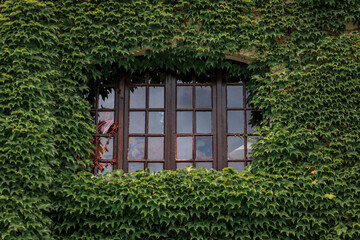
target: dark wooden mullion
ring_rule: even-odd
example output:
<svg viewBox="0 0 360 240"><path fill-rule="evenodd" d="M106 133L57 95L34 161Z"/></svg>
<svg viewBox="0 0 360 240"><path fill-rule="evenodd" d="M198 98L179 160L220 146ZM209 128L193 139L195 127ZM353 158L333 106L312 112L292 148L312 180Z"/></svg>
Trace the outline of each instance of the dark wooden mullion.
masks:
<svg viewBox="0 0 360 240"><path fill-rule="evenodd" d="M125 83L126 77L123 75L121 75L117 85L118 90L116 95L117 97L117 104L116 109L118 113L117 115L118 121L118 131L116 134L118 142L117 147L116 168L117 169L123 169L124 167L123 155L124 149L126 149L124 146L124 116L125 116L124 112L125 100L124 102L125 96Z"/></svg>
<svg viewBox="0 0 360 240"><path fill-rule="evenodd" d="M123 160L123 168L124 172L128 172L128 162L129 162L127 158L128 150L129 124L129 110L130 94L129 92L131 87L127 84L127 81L131 81L126 77L124 83L124 118L123 126L125 126L124 130L124 134L123 153L122 152Z"/></svg>
<svg viewBox="0 0 360 240"><path fill-rule="evenodd" d="M216 158L217 166L217 170L221 170L227 166L227 139L226 135L227 129L227 113L226 108L227 108L226 85L226 77L219 71L217 71L216 74L216 118L215 117L216 125L217 149L218 149Z"/></svg>
<svg viewBox="0 0 360 240"><path fill-rule="evenodd" d="M145 132L144 137L145 137L144 156L144 168L145 170L148 166L147 167L148 151L148 141L149 123L148 125L149 119L149 86L148 88L149 80L149 73L147 70L146 75L146 84L145 95L146 93L145 100L145 108L143 111L145 110Z"/></svg>
<svg viewBox="0 0 360 240"><path fill-rule="evenodd" d="M164 145L165 149L170 149L164 152L165 162L165 169L176 170L176 119L177 113L176 108L177 100L176 83L177 77L167 72L165 82L166 86L165 88L166 92L165 97L165 102L166 110L165 114L166 118L165 122L167 123L167 131L165 131Z"/></svg>
<svg viewBox="0 0 360 240"><path fill-rule="evenodd" d="M248 134L247 133L247 119L246 102L246 86L244 81L243 83L243 103L244 119L244 135ZM246 160L248 158L247 155L247 137L245 136L243 137L244 141L244 159ZM245 162L245 166L247 166L247 162Z"/></svg>
<svg viewBox="0 0 360 240"><path fill-rule="evenodd" d="M195 80L193 76L193 84L192 88L193 92L192 96L193 104L192 113L193 111L193 128L192 141L193 151L192 158L193 166L196 167L195 163L196 161L196 136L195 138L196 132L196 120L197 122L196 115L196 78Z"/></svg>

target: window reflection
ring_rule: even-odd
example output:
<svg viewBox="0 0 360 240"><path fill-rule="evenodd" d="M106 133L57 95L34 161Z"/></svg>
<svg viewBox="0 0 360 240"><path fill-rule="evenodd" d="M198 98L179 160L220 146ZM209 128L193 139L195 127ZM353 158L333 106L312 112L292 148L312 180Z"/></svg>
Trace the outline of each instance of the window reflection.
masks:
<svg viewBox="0 0 360 240"><path fill-rule="evenodd" d="M212 137L210 136L197 136L196 139L196 159L212 159Z"/></svg>
<svg viewBox="0 0 360 240"><path fill-rule="evenodd" d="M145 112L141 111L143 112L130 112L129 115L129 133L145 133Z"/></svg>
<svg viewBox="0 0 360 240"><path fill-rule="evenodd" d="M132 87L130 90L130 108L145 108L146 92L146 87Z"/></svg>
<svg viewBox="0 0 360 240"><path fill-rule="evenodd" d="M193 142L192 137L178 137L177 140L177 152L176 150L177 157L175 158L180 159L192 159L192 154Z"/></svg>
<svg viewBox="0 0 360 240"><path fill-rule="evenodd" d="M107 88L103 87L105 88L99 88L99 108L102 109L113 109L114 107L115 96L115 92L113 88Z"/></svg>
<svg viewBox="0 0 360 240"><path fill-rule="evenodd" d="M114 113L112 112L98 112L98 133L103 134L107 134L111 132L114 125Z"/></svg>
<svg viewBox="0 0 360 240"><path fill-rule="evenodd" d="M211 108L212 106L211 90L211 86L196 86L196 107L199 108Z"/></svg>
<svg viewBox="0 0 360 240"><path fill-rule="evenodd" d="M237 136L229 136L228 139L228 159L244 159L245 156L244 151L244 139Z"/></svg>
<svg viewBox="0 0 360 240"><path fill-rule="evenodd" d="M193 97L193 93L192 89L194 89L190 86L180 86L182 87L177 87L177 107L180 108L192 108L193 106L193 101L192 103Z"/></svg>
<svg viewBox="0 0 360 240"><path fill-rule="evenodd" d="M263 119L263 115L261 111L247 111L247 117L246 115L247 123L247 133L251 133L254 132L256 127L260 126L261 123Z"/></svg>
<svg viewBox="0 0 360 240"><path fill-rule="evenodd" d="M164 133L164 112L149 112L149 127L148 132L154 134L160 134Z"/></svg>
<svg viewBox="0 0 360 240"><path fill-rule="evenodd" d="M145 145L145 137L129 137L129 146L128 155L128 159L144 159Z"/></svg>

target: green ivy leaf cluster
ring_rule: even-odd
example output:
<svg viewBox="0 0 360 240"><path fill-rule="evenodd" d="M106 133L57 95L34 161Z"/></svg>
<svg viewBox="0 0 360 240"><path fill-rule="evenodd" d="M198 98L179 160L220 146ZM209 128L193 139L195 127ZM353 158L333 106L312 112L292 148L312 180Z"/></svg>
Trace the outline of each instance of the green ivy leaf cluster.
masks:
<svg viewBox="0 0 360 240"><path fill-rule="evenodd" d="M94 176L89 173L75 174L66 178L53 193L54 213L54 233L57 239L357 239L360 232L358 221L359 213L357 209L359 193L351 196L345 196L357 190L355 185L347 188L339 187L339 191L333 192L333 185L320 180L314 183L317 173L312 175L297 177L260 173L255 175L249 172L239 173L230 168L217 172L204 169L198 170L189 168L185 170L154 172L143 171L132 174L124 174L120 171L116 171L111 174ZM353 173L355 177L360 175Z"/></svg>
<svg viewBox="0 0 360 240"><path fill-rule="evenodd" d="M178 239L359 239L360 91L360 44L359 29L347 30L346 23L360 26L360 3L356 0L241 0L173 0L169 1L71 0L0 0L0 239L7 239L98 238L119 239ZM254 159L250 171L240 176L229 169L222 172L190 171L164 172L159 174L139 173L109 177L110 181L87 174L82 166L88 163L91 150L91 135L95 130L89 115L89 107L83 96L89 82L116 75L118 69L125 69L131 72L151 68L203 72L212 68L226 69L233 74L249 74L252 103L265 112L265 121L258 133L263 136L252 153ZM231 61L225 61L225 54L234 54L243 51L254 51L253 60L246 69Z"/></svg>

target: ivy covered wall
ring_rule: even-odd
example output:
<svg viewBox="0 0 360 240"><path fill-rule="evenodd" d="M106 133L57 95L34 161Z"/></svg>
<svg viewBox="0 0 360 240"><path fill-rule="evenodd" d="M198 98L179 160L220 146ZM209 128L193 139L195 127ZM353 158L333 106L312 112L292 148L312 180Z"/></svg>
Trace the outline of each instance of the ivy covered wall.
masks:
<svg viewBox="0 0 360 240"><path fill-rule="evenodd" d="M232 173L205 174L204 190L191 180L190 189L197 187L193 194L204 198L188 200L195 206L203 206L207 209L225 209L218 214L207 212L191 212L187 221L194 222L199 220L224 221L212 233L196 234L198 228L185 228L177 237L215 239L252 238L265 239L358 239L360 234L359 169L360 143L360 35L360 5L358 1L317 0L271 1L256 0L232 1L187 0L181 1L111 1L68 0L48 1L26 0L0 1L0 235L2 239L91 238L130 239L145 238L171 238L173 233L162 230L183 222L164 209L166 222L158 218L142 218L151 222L150 231L138 233L127 229L141 221L133 217L122 223L124 209L117 208L110 210L98 207L99 202L111 205L114 194L129 196L119 199L117 206L129 206L141 200L145 208L161 207L161 201L145 201L146 194L133 196L124 188L112 186L125 184L121 178L110 176L108 181L101 177L90 177L81 166L87 162L91 147L91 135L94 130L88 111L89 107L82 94L91 79L98 80L122 67L130 71L155 67L201 72L214 67L226 69L234 73L244 73L237 65L224 61L226 54L235 54L244 51L253 51L253 60L247 70L252 77L251 84L255 106L265 110L264 127L258 131L263 137L253 154L255 159L246 177L226 185L223 197L235 194L234 202L241 203L229 208L215 201L221 196L204 197L216 179L231 179L239 175ZM150 186L151 194L173 191L176 196L186 198L192 194L183 190L187 186L155 183ZM284 214L276 215L270 201L283 202L287 207ZM178 178L170 172L151 176L150 182L158 178ZM192 205L181 206L177 202L173 208L187 212ZM135 190L141 192L143 181L133 180ZM248 228L238 229L233 227L241 222L250 224ZM145 49L144 57L140 60L133 55ZM241 213L243 204L254 210ZM278 224L268 224L281 217L285 219ZM81 193L92 192L91 197L82 198ZM260 215L262 224L250 220ZM105 225L110 218L119 225ZM142 209L134 207L132 211L140 215ZM187 181L181 170L178 177ZM140 178L136 174L125 178ZM153 232L165 233L152 236ZM96 226L88 221L98 222Z"/></svg>

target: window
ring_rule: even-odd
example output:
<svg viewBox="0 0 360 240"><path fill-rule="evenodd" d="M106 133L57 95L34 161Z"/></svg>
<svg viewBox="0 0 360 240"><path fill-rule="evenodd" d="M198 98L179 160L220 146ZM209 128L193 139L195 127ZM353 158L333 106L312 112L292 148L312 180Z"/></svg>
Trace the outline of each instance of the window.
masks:
<svg viewBox="0 0 360 240"><path fill-rule="evenodd" d="M92 86L86 97L91 103L91 114L98 130L94 136L96 173L103 173L119 168L127 172L132 172L148 168L152 171L181 168L188 166L221 170L225 167L231 167L242 172L250 162L251 145L255 143L256 136L244 136L252 133L262 119L262 112L252 108L247 101L246 81L240 77L232 77L220 71L197 75L193 73L181 74L170 72L149 70L143 73L128 74L124 72L112 80L108 80Z"/></svg>

